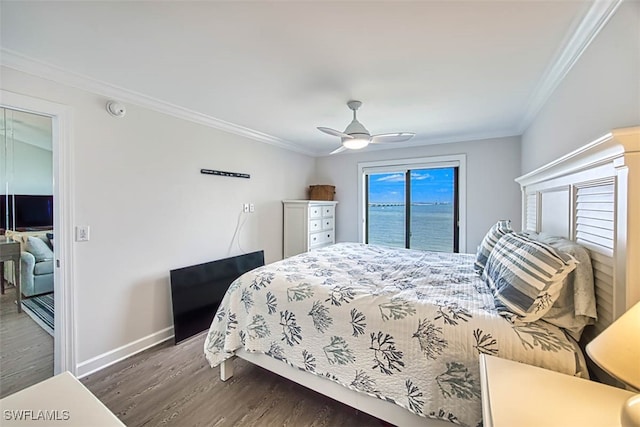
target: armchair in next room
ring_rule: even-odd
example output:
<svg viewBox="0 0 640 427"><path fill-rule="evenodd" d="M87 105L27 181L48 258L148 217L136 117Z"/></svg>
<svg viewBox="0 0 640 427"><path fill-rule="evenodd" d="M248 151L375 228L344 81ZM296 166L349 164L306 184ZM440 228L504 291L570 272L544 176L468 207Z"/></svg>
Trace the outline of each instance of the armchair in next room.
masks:
<svg viewBox="0 0 640 427"><path fill-rule="evenodd" d="M21 243L21 263L20 267L21 281L20 285L23 297L29 297L54 292L54 254L52 249L53 239L51 232L42 232L40 233L29 233L30 235L20 233L16 233L12 237ZM51 239L46 235L51 234Z"/></svg>

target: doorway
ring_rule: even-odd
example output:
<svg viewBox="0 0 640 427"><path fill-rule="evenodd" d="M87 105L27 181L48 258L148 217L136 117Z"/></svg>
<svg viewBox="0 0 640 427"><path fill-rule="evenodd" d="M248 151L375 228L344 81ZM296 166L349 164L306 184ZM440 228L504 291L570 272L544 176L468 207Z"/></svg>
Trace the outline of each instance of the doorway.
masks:
<svg viewBox="0 0 640 427"><path fill-rule="evenodd" d="M16 277L14 266L3 263L2 277L3 283L0 308L0 316L3 326L0 330L0 338L3 343L0 353L3 364L0 374L0 397L6 396L52 376L54 372L54 277L53 180L52 121L50 117L2 107L0 111L0 190L0 233L10 239L3 242L5 248L19 248L19 259L10 262L19 264L19 277Z"/></svg>
<svg viewBox="0 0 640 427"><path fill-rule="evenodd" d="M0 107L23 113L28 113L49 118L51 125L52 175L53 179L52 185L54 245L53 273L54 277L54 303L55 307L54 328L53 374L57 374L66 371L76 374L74 331L73 278L71 260L71 250L72 240L69 232L72 228L72 197L73 191L71 155L71 108L60 104L0 89Z"/></svg>

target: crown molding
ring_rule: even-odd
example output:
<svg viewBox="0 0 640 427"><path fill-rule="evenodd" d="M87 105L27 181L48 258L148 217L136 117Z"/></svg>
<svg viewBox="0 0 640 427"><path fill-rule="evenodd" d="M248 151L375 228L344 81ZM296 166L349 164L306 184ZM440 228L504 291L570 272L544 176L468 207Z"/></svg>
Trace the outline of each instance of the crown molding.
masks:
<svg viewBox="0 0 640 427"><path fill-rule="evenodd" d="M527 108L518 128L519 134L523 134L527 129L558 86L575 64L584 52L620 6L624 0L593 0L593 4L566 43L558 52L555 57L545 71L528 102Z"/></svg>
<svg viewBox="0 0 640 427"><path fill-rule="evenodd" d="M0 65L55 82L127 103L133 104L182 119L190 121L230 133L313 157L320 157L328 155L324 149L315 150L305 149L290 141L286 140L244 127L155 98L74 72L30 57L8 49L0 48ZM402 148L477 140L519 135L515 129L504 131L461 134L424 139L417 139L409 143L374 146L368 147L377 150Z"/></svg>
<svg viewBox="0 0 640 427"><path fill-rule="evenodd" d="M62 84L104 96L108 98L114 98L119 101L133 104L179 118L237 135L292 151L311 156L317 156L316 152L305 149L290 141L235 124L149 96L77 73L24 55L5 48L0 48L0 65Z"/></svg>

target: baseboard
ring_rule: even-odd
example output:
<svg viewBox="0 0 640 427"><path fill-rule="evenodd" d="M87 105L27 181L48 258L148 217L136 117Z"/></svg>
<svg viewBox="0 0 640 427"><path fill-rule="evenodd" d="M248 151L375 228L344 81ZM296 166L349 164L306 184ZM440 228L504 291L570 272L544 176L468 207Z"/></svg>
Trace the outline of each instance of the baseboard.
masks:
<svg viewBox="0 0 640 427"><path fill-rule="evenodd" d="M120 347L97 356L88 360L78 363L76 367L76 377L81 378L87 376L156 345L173 338L174 334L173 326L159 331Z"/></svg>

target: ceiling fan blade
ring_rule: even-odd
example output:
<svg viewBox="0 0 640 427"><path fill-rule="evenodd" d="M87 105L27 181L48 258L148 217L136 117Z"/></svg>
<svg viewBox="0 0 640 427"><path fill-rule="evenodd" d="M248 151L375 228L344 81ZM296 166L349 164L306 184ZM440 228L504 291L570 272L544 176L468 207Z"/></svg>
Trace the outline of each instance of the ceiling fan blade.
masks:
<svg viewBox="0 0 640 427"><path fill-rule="evenodd" d="M331 155L339 153L343 151L347 150L347 148L343 146L341 146L339 147L330 153L329 154Z"/></svg>
<svg viewBox="0 0 640 427"><path fill-rule="evenodd" d="M397 133L392 133L373 135L371 138L371 143L386 143L401 142L406 141L412 138L416 134L411 132L399 132Z"/></svg>
<svg viewBox="0 0 640 427"><path fill-rule="evenodd" d="M345 133L330 128L324 127L318 127L317 129L321 131L330 135L339 137L344 138L353 138L352 136Z"/></svg>

